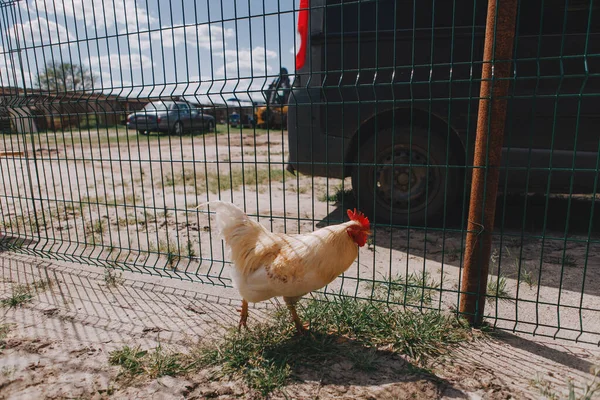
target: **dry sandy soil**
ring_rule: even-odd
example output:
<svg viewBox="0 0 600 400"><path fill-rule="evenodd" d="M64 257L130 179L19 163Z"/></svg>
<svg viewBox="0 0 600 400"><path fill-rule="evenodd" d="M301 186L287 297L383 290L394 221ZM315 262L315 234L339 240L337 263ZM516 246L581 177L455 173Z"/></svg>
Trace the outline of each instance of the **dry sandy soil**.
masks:
<svg viewBox="0 0 600 400"><path fill-rule="evenodd" d="M165 377L127 382L119 378L119 368L108 364L108 353L125 345L150 349L160 345L166 348L184 352L199 342L220 337L225 329L236 324L238 298L232 290L126 272L123 282L113 287L107 287L102 268L45 260L5 252L0 259L2 282L0 297L7 298L12 286L50 280L52 284L37 291L32 302L20 307L3 309L2 324L10 324L11 329L0 350L0 398L15 399L59 398L150 398L155 399L260 398L240 382L211 380L209 370L182 377ZM321 371L295 370L295 380L281 392L275 392L273 398L414 399L533 399L540 398L540 386L549 387L553 393L564 394L569 379L579 388L591 381L590 368L600 363L598 347L541 339L525 335L502 334L497 337L462 344L430 367L437 377L416 372L399 357L381 356L377 370L370 372L360 372L343 363L336 363ZM265 318L265 310L277 304L262 304L250 311L253 320Z"/></svg>
<svg viewBox="0 0 600 400"><path fill-rule="evenodd" d="M217 199L233 201L274 231L291 233L306 232L343 219L345 209L354 205L348 195L336 203L326 197L351 184L347 181L291 175L284 171L287 147L285 132L224 132L222 126L219 134L177 137L139 137L123 129L39 134L33 143L23 141L26 136L3 136L0 149L24 154L0 159L0 186L7 195L0 198L2 241L22 256L4 252L2 289L7 294L11 286L50 269L62 271L52 289L39 294L33 306L8 310L5 319L17 323L9 338L1 361L16 368L0 386L27 396L27 390L42 387L47 391L75 390L75 381L85 379L86 397L93 384L107 391L117 372L106 365L106 353L114 347L131 341L151 346L159 341L185 347L190 343L186 336L202 337L223 322L234 323L234 307L226 299L238 297L224 288L229 282L222 242L211 233L210 215L192 209L201 202ZM487 321L499 328L600 344L600 208L588 198L551 197L500 198L491 266L494 281L499 275L506 284L500 301L490 301L486 309ZM497 386L501 393L532 393L529 382L538 370L563 388L567 375L582 382L598 354L598 347L587 349L533 341L531 336L507 336L502 339L458 349L455 366L443 365L446 382L440 385L407 377L406 373L391 372L385 377L351 377L354 386L315 378L315 382L295 385L290 394L310 396L385 397L376 391L409 380L411 389L452 397L455 390L482 395ZM444 225L426 230L375 228L372 242L360 250L359 258L347 273L324 290L370 298L374 282L417 273L432 289L427 305L416 302L409 305L447 309L456 308L464 245L463 208L450 209ZM129 271L157 275L128 274L126 284L110 292L102 287L103 270L80 264L65 266L60 261L119 267ZM195 376L188 391L175 381L150 383L134 390L141 396L144 390L163 392L182 390L190 396L212 385ZM200 315L187 310L181 296L192 301L208 294L216 295L203 303L210 311ZM37 262L24 254L54 258L55 264ZM232 384L225 397L240 394L240 385ZM73 381L57 371L70 368ZM187 288L171 294L165 287ZM220 284L218 289L197 282ZM117 392L129 398L135 393ZM405 398L403 393L388 396Z"/></svg>

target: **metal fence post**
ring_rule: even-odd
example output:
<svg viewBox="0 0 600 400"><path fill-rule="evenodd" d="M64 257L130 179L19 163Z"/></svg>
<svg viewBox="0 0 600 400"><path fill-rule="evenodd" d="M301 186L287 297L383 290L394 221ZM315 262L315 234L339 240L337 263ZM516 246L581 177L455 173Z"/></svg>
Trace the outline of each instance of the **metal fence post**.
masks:
<svg viewBox="0 0 600 400"><path fill-rule="evenodd" d="M491 246L491 235L493 230L499 174L505 124L510 72L515 32L517 0L489 0L488 3L482 76L479 105L471 191L465 259L459 310L474 326L480 325L483 320Z"/></svg>

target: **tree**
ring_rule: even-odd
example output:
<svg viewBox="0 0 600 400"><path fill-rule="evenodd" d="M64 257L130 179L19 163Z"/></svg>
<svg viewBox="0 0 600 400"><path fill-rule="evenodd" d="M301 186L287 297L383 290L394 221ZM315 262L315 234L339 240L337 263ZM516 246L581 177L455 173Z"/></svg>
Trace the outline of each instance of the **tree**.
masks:
<svg viewBox="0 0 600 400"><path fill-rule="evenodd" d="M66 63L48 62L44 67L37 75L36 86L44 90L63 92L89 89L93 88L96 78L90 70L83 66L76 64Z"/></svg>

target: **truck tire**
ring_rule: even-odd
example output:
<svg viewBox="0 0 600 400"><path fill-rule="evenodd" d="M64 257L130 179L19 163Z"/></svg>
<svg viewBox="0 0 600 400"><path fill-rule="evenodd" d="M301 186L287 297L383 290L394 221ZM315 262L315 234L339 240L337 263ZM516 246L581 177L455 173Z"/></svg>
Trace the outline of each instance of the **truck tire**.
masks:
<svg viewBox="0 0 600 400"><path fill-rule="evenodd" d="M179 121L177 121L173 126L172 132L174 135L178 135L178 136L183 134L183 124Z"/></svg>
<svg viewBox="0 0 600 400"><path fill-rule="evenodd" d="M449 149L447 157L447 140L441 135L431 131L429 147L429 163L427 158L428 140L428 130L418 127L413 127L411 140L410 127L398 129L394 137L392 128L380 131L378 135L372 135L360 149L360 163L365 165L354 166L352 172L352 187L358 202L357 207L378 223L408 226L419 226L430 225L436 222L443 216L445 206L448 213L458 200L461 172L459 168L446 166L457 165L455 156Z"/></svg>

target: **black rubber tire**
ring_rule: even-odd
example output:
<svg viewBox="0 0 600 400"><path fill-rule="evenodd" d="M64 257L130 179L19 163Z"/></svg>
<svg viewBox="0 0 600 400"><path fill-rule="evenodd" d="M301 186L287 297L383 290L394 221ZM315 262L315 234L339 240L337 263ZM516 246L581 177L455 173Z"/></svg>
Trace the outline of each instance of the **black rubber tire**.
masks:
<svg viewBox="0 0 600 400"><path fill-rule="evenodd" d="M215 126L214 122L209 120L207 123L207 127L206 131L209 132L213 132L215 128Z"/></svg>
<svg viewBox="0 0 600 400"><path fill-rule="evenodd" d="M147 135L150 133L147 131L143 130L139 130L137 131L139 135Z"/></svg>
<svg viewBox="0 0 600 400"><path fill-rule="evenodd" d="M172 130L172 134L175 135L183 135L184 131L183 130L183 124L179 121L177 121L173 126ZM179 125L179 133L177 128Z"/></svg>
<svg viewBox="0 0 600 400"><path fill-rule="evenodd" d="M447 141L442 135L432 132L429 147L429 169L421 166L420 171L427 176L421 180L427 188L421 191L422 197L417 200L411 200L410 206L394 205L394 195L386 196L383 189L375 189L382 186L375 176L386 168L380 165L387 159L387 163L391 164L390 158L396 158L398 153L409 153L409 157L419 157L427 165L428 130L413 126L412 143L410 128L403 128L397 131L392 143L393 132L391 128L382 130L377 137L373 135L360 148L360 163L379 165L353 166L352 175L352 184L358 208L378 223L383 224L419 226L438 224L444 212L444 205L447 204L446 213L452 209L459 197L459 193L461 172L459 168L446 168L446 164L457 165L455 156L449 149L448 160L446 155ZM390 188L398 190L401 185L395 182ZM395 174L398 167L391 169L391 165L388 170ZM416 176L416 173L408 173L409 177ZM400 203L400 196L396 196L396 201ZM411 142L413 151L408 152Z"/></svg>

